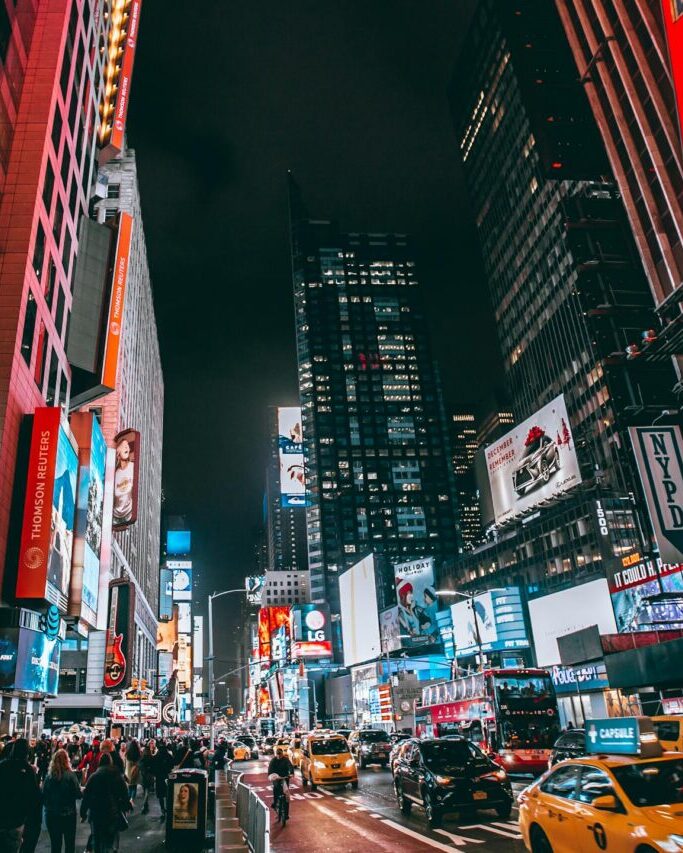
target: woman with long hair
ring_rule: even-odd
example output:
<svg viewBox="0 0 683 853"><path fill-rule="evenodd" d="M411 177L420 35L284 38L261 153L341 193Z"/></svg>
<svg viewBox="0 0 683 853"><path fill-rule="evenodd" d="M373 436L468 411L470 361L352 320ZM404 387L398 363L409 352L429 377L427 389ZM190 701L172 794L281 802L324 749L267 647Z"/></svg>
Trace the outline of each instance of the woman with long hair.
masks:
<svg viewBox="0 0 683 853"><path fill-rule="evenodd" d="M72 769L66 749L58 749L53 755L43 787L43 802L45 809L46 823L51 843L51 853L61 853L63 841L65 853L74 853L77 819L76 802L82 795L77 776Z"/></svg>
<svg viewBox="0 0 683 853"><path fill-rule="evenodd" d="M89 779L84 792L80 812L81 818L90 820L93 833L93 853L111 853L119 848L118 835L123 823L122 814L133 809L129 799L127 787L124 778L113 765L111 754L103 753L97 770Z"/></svg>
<svg viewBox="0 0 683 853"><path fill-rule="evenodd" d="M154 739L150 739L144 747L139 764L140 774L140 780L142 784L144 796L141 814L147 814L149 810L149 797L154 788L155 781L154 770L154 757L156 753L156 744Z"/></svg>
<svg viewBox="0 0 683 853"><path fill-rule="evenodd" d="M128 784L129 798L134 801L140 779L140 771L139 764L141 757L141 751L137 740L134 737L129 743L126 749L125 758L125 776Z"/></svg>

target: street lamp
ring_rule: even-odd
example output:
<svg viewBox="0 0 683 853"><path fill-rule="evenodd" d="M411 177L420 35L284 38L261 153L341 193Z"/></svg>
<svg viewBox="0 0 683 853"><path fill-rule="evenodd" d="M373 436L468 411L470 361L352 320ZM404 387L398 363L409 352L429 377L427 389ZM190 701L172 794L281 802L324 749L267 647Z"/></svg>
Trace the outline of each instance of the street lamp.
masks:
<svg viewBox="0 0 683 853"><path fill-rule="evenodd" d="M238 588L219 592L214 592L208 596L208 625L209 653L207 658L208 666L209 693L210 707L209 717L210 735L210 748L212 752L215 746L214 723L214 704L215 692L214 669L213 628L213 600L222 596L232 594L246 594L246 588Z"/></svg>
<svg viewBox="0 0 683 853"><path fill-rule="evenodd" d="M482 644L477 613L475 606L475 592L467 593L456 590L444 590L436 590L436 595L446 597L450 596L463 598L469 601L473 616L473 621L475 633L475 639L478 649L478 667L480 670L483 666L483 657ZM486 591L489 592L500 591L500 588L495 588Z"/></svg>

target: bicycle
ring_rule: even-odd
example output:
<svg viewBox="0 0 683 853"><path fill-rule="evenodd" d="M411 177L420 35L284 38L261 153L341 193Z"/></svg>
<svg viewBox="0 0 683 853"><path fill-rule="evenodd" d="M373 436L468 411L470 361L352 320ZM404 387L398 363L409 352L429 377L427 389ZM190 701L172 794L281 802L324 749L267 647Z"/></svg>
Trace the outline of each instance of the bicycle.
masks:
<svg viewBox="0 0 683 853"><path fill-rule="evenodd" d="M276 774L272 774L269 778L273 783L273 794L274 792L273 806L277 815L277 819L283 828L289 818L289 790L288 777L282 777Z"/></svg>

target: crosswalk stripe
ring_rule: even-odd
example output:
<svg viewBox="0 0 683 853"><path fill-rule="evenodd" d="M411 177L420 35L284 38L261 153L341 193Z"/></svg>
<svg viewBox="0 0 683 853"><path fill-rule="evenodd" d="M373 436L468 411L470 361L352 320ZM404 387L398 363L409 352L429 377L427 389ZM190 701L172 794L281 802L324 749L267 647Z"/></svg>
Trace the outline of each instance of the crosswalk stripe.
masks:
<svg viewBox="0 0 683 853"><path fill-rule="evenodd" d="M445 853L453 853L453 847L440 842L415 831L409 829L391 820L385 819L382 823L429 846L430 846Z"/></svg>
<svg viewBox="0 0 683 853"><path fill-rule="evenodd" d="M477 824L475 825L464 826L460 828L464 830L477 829L490 832L504 837L517 839L522 837L520 834L516 832L504 831L489 824Z"/></svg>

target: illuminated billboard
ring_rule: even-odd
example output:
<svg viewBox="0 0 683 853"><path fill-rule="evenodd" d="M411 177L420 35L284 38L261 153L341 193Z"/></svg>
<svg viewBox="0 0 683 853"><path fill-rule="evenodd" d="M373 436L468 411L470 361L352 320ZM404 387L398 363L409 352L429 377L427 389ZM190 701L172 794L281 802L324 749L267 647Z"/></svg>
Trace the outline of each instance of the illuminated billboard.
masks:
<svg viewBox="0 0 683 853"><path fill-rule="evenodd" d="M280 478L281 503L283 507L303 507L307 505L306 496L305 473L303 445L301 411L299 407L283 407L277 409L278 423L278 438Z"/></svg>
<svg viewBox="0 0 683 853"><path fill-rule="evenodd" d="M452 638L456 657L470 655L478 652L478 632L482 651L502 651L529 648L529 642L524 619L519 587L510 587L491 590L474 596L474 611L471 600L462 600L450 606L453 629Z"/></svg>
<svg viewBox="0 0 683 853"><path fill-rule="evenodd" d="M5 608L0 614L0 687L50 695L57 695L61 648L67 626L61 618L55 605L49 605L46 612L40 613L31 610Z"/></svg>
<svg viewBox="0 0 683 853"><path fill-rule="evenodd" d="M178 631L181 633L188 634L192 633L192 623L191 602L180 602L178 605Z"/></svg>
<svg viewBox="0 0 683 853"><path fill-rule="evenodd" d="M188 570L180 569L178 570L173 570L173 598L174 602L185 601L191 601L192 595L192 572Z"/></svg>
<svg viewBox="0 0 683 853"><path fill-rule="evenodd" d="M675 629L683 629L683 565L662 564L661 559L644 559L637 554L618 560L609 560L607 566L607 578L617 629L621 633Z"/></svg>
<svg viewBox="0 0 683 853"><path fill-rule="evenodd" d="M380 631L382 649L382 653L401 650L401 626L399 620L399 607L396 605L382 611L379 615Z"/></svg>
<svg viewBox="0 0 683 853"><path fill-rule="evenodd" d="M178 680L181 686L190 691L192 684L192 655L191 636L179 633L178 638L177 669L178 675Z"/></svg>
<svg viewBox="0 0 683 853"><path fill-rule="evenodd" d="M140 434L137 430L127 429L117 434L114 439L116 458L114 481L114 498L112 527L116 530L125 528L136 522L138 509L138 491L140 452Z"/></svg>
<svg viewBox="0 0 683 853"><path fill-rule="evenodd" d="M193 669L202 671L204 663L204 641L203 624L204 618L200 615L193 616Z"/></svg>
<svg viewBox="0 0 683 853"><path fill-rule="evenodd" d="M438 642L439 633L436 618L438 607L438 601L434 588L434 561L432 557L424 559L411 561L394 565L394 570L398 608L398 616L400 632L403 636L401 643L403 648L415 647Z"/></svg>
<svg viewBox="0 0 683 853"><path fill-rule="evenodd" d="M157 651L162 652L175 653L178 639L179 605L175 605L172 609L172 615L170 619L166 620L159 620L157 624Z"/></svg>
<svg viewBox="0 0 683 853"><path fill-rule="evenodd" d="M311 658L323 658L332 656L331 624L329 607L324 604L306 604L292 606L292 622L294 641L292 659Z"/></svg>
<svg viewBox="0 0 683 853"><path fill-rule="evenodd" d="M173 572L169 569L163 567L160 571L159 590L159 619L170 619L172 615L173 597Z"/></svg>
<svg viewBox="0 0 683 853"><path fill-rule="evenodd" d="M662 0L663 13L674 92L678 121L678 126L680 138L683 145L683 0Z"/></svg>
<svg viewBox="0 0 683 853"><path fill-rule="evenodd" d="M377 658L381 651L375 579L374 557L369 555L342 574L339 579L343 639L344 665L350 666Z"/></svg>
<svg viewBox="0 0 683 853"><path fill-rule="evenodd" d="M113 278L105 337L101 383L104 388L114 391L117 387L117 382L121 336L123 331L125 296L133 229L133 217L122 210L119 215L119 221L114 263Z"/></svg>
<svg viewBox="0 0 683 853"><path fill-rule="evenodd" d="M249 576L245 578L246 593L248 603L253 604L261 604L266 579L266 575L260 575L258 576Z"/></svg>
<svg viewBox="0 0 683 853"><path fill-rule="evenodd" d="M78 412L71 416L71 428L77 442L79 466L72 566L69 601L69 615L83 619L92 626L96 626L99 585L100 556L102 544L105 472L107 447L98 420L92 412Z"/></svg>
<svg viewBox="0 0 683 853"><path fill-rule="evenodd" d="M291 606L285 606L279 605L262 608L259 611L258 624L258 649L259 659L263 662L270 660L272 656L272 636L281 626L285 626L288 636L291 636Z"/></svg>
<svg viewBox="0 0 683 853"><path fill-rule="evenodd" d="M166 553L170 556L180 556L189 554L191 551L191 531L187 530L168 530L166 536Z"/></svg>
<svg viewBox="0 0 683 853"><path fill-rule="evenodd" d="M65 611L67 606L71 572L78 461L76 450L61 423L61 410L57 408L39 408L35 410L30 448L16 590L17 599L39 599L49 601Z"/></svg>
<svg viewBox="0 0 683 853"><path fill-rule="evenodd" d="M495 520L499 524L504 523L573 488L582 481L563 394L559 396L484 450Z"/></svg>
<svg viewBox="0 0 683 853"><path fill-rule="evenodd" d="M130 581L118 579L110 583L108 615L109 614L106 643L103 688L105 692L119 691L130 686L132 674L131 669L135 640L134 614L135 610L135 588Z"/></svg>

